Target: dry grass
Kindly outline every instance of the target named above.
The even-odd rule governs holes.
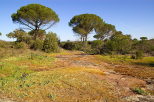
[[[67,55],[71,55],[84,53],[80,51],[73,51],[63,50],[62,52],[56,53],[47,54],[47,56],[56,57],[56,56]]]
[[[143,78],[147,79],[150,78],[154,78],[154,67],[151,65],[154,64],[154,57],[146,57],[142,59],[134,60],[129,58],[131,57],[127,56],[120,56],[120,55],[112,57],[110,56],[106,56],[96,55],[94,61],[98,63],[104,62],[109,64],[108,67],[114,68],[115,71],[120,73],[123,74],[139,78]]]
[[[131,68],[127,67],[116,67],[114,70],[117,72],[127,75],[139,78],[147,79],[150,78],[154,78],[154,69],[148,68],[141,68],[143,67],[139,68],[138,67],[134,68],[130,67]]]
[[[101,70],[97,69],[88,68],[76,67],[67,67],[54,69],[55,65],[56,63],[57,65],[56,59],[52,56],[71,54],[67,52],[56,54],[47,54],[49,55],[39,52],[29,52],[31,53],[22,54],[19,56],[10,57],[2,59],[1,58],[0,67],[0,93],[9,97],[11,97],[19,101],[38,102],[52,102],[50,101],[59,102],[74,102],[78,101],[83,102],[104,101],[104,102],[108,101],[109,102],[119,102],[120,100],[117,96],[113,89],[114,89],[110,84],[102,80],[95,76],[98,75],[103,76],[104,74]],[[72,54],[76,54],[79,52],[75,52]]]
[[[142,59],[131,59],[131,56],[125,55],[116,55],[106,56],[100,55],[96,55],[97,60],[100,60],[108,63],[115,64],[127,64],[138,65],[150,67],[154,67],[154,57],[145,57]]]

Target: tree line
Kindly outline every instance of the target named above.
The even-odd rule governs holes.
[[[59,22],[60,20],[58,16],[55,11],[52,10],[52,9],[42,5],[38,4],[31,4],[24,6],[17,10],[17,12],[12,14],[11,17],[13,22],[22,25],[22,28],[15,30],[6,35],[10,38],[14,38],[17,40],[13,43],[15,48],[20,48],[27,47],[36,50],[41,50],[47,52],[58,52],[59,50],[59,46],[65,49],[72,50],[80,50],[90,54],[129,54],[136,55],[131,57],[137,58],[135,56],[145,54],[154,55],[154,39],[152,39],[148,40],[147,37],[141,37],[140,40],[134,39],[131,38],[131,35],[125,34],[124,35],[122,31],[117,31],[115,26],[111,24],[106,23],[102,18],[94,14],[82,14],[74,16],[69,22],[68,25],[73,28],[72,29],[74,33],[80,37],[80,41],[74,41],[60,42],[60,41],[55,33],[51,32],[46,32],[46,30],[50,28],[55,24]],[[91,41],[88,41],[88,35],[95,31],[95,35],[93,37],[98,40]]]

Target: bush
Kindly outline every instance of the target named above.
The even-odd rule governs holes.
[[[92,53],[95,54],[101,54],[101,50],[103,45],[103,42],[100,40],[96,40],[91,42]]]
[[[30,37],[27,32],[24,31],[20,29],[18,29],[14,30],[14,31],[9,33],[8,35],[7,33],[7,37],[12,38],[16,38],[17,40],[17,42],[27,42],[28,39],[30,39]]]
[[[104,48],[103,48],[105,52],[110,53],[112,51],[114,51],[118,54],[129,54],[131,50],[132,46],[132,42],[131,37],[130,35],[123,35],[122,32],[116,32],[115,34],[110,37],[110,39],[105,41],[105,43]]]
[[[43,41],[39,39],[35,39],[37,40],[31,41],[32,45],[31,43],[31,49],[38,50],[42,50],[43,48]]]
[[[86,44],[88,45],[82,47],[81,50],[88,54],[95,54],[93,52],[90,44]]]
[[[140,88],[135,88],[131,90],[133,91],[133,92],[137,94],[143,95],[147,95],[147,92],[146,92]]]
[[[43,44],[43,50],[48,53],[53,52],[58,52],[59,51],[58,40],[57,35],[55,33],[49,32],[46,36],[46,37]]]
[[[0,48],[10,48],[11,47],[11,43],[9,42],[4,41],[0,40]]]
[[[136,51],[136,59],[142,59],[143,57],[143,52],[141,51]]]
[[[100,54],[101,53],[102,45],[103,47],[103,42],[99,40],[94,40],[96,41],[88,41],[86,45],[82,44],[84,43],[80,41],[75,41],[73,42],[69,41],[65,42],[61,42],[60,46],[65,49],[68,50],[78,50],[86,52],[84,53],[93,54]]]
[[[69,42],[64,43],[64,45],[62,46],[64,49],[71,50],[75,50],[75,44],[73,42],[67,41]]]
[[[81,42],[74,42],[66,41],[68,42],[63,42],[61,43],[61,47],[68,50],[81,50],[82,46]]]
[[[36,31],[36,30],[29,31],[31,32],[27,33],[33,37],[33,39],[37,39],[37,38],[41,40],[44,40],[46,35],[46,31],[44,30],[40,30],[42,29]]]
[[[15,49],[23,49],[27,47],[27,45],[23,42],[15,42],[13,46]]]

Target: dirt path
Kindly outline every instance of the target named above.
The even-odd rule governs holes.
[[[0,102],[16,102],[11,100],[12,99],[6,99],[8,98],[4,99],[0,99]]]
[[[17,102],[15,101],[11,98],[6,97],[2,95],[1,94],[0,92],[0,102]]]
[[[136,87],[140,87],[144,89],[143,90],[147,88],[148,86],[145,80],[133,77],[134,76],[124,75],[123,75],[114,71],[113,68],[114,66],[110,64],[103,62],[99,63],[99,64],[94,61],[93,60],[95,56],[91,55],[87,55],[83,53],[77,53],[79,54],[62,55],[60,55],[56,56],[57,60],[57,67],[55,68],[64,68],[69,66],[70,67],[76,67],[93,68],[97,68],[103,71],[105,75],[106,76],[96,75],[95,75],[96,77],[106,81],[115,87],[115,91],[116,91],[119,97],[119,98],[123,99],[127,99],[128,101],[135,102],[154,102],[154,97],[149,95],[147,96],[148,95],[142,96],[144,95],[138,95],[133,92],[132,93],[132,88]],[[151,84],[152,87],[154,84]],[[118,66],[117,64],[116,67]]]

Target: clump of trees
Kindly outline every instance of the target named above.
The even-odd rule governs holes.
[[[110,39],[106,40],[105,42],[104,49],[105,49],[107,50],[103,52],[112,53],[116,52],[114,53],[118,54],[125,54],[129,53],[129,52],[131,49],[132,42],[131,41],[131,36],[129,35],[123,35],[122,32],[118,31],[114,33],[115,34],[111,36]]]
[[[58,22],[59,22],[59,18],[55,11],[52,10],[52,9],[42,5],[38,4],[31,4],[24,6],[17,10],[17,12],[12,14],[11,17],[13,22],[21,25],[22,27],[21,29],[17,29],[10,33],[6,35],[10,38],[14,38],[17,40],[13,43],[13,47],[18,49],[21,48],[30,48],[36,50],[41,50],[47,52],[47,53],[52,52],[58,52],[59,50],[59,46],[65,49],[72,50],[80,50],[90,54],[132,54],[132,58],[135,59],[141,58],[146,54],[153,55],[154,57],[154,39],[152,39],[148,40],[147,37],[141,37],[140,40],[136,39],[132,39],[130,35],[129,34],[125,34],[121,31],[117,31],[115,26],[111,24],[106,23],[102,18],[94,14],[82,14],[74,16],[69,22],[69,26],[72,27],[73,32],[80,37],[80,41],[74,41],[60,42],[59,44],[59,40],[56,34],[52,32],[46,32],[47,28],[48,29]],[[88,37],[90,33],[94,33],[93,37],[97,40],[92,41],[88,41]]]
[[[114,25],[106,23],[98,16],[94,14],[82,14],[80,15],[75,16],[70,20],[69,25],[69,26],[73,28],[74,29],[72,29],[74,33],[80,36],[81,42],[83,44],[77,44],[74,42],[63,42],[63,46],[62,47],[66,49],[77,50],[77,48],[79,48],[78,50],[81,50],[91,54],[133,54],[135,59],[141,58],[146,54],[154,55],[154,39],[148,40],[147,37],[141,37],[140,40],[134,39],[133,40],[129,34],[124,34],[120,31],[117,31]],[[94,38],[98,39],[93,41],[88,41],[88,36],[91,32],[95,32]],[[79,45],[79,47],[76,48],[77,45]]]
[[[14,48],[20,49],[18,48],[23,48],[27,47],[32,49],[35,50],[42,50],[46,52],[58,52],[59,49],[58,44],[59,39],[58,38],[56,34],[57,33],[49,32],[47,33],[45,32],[44,31],[42,35],[44,35],[43,40],[42,37],[37,37],[34,41],[33,36],[32,34],[31,36],[31,31],[29,32],[28,33],[22,30],[18,30],[18,29],[6,35],[10,38],[15,38],[16,40],[13,45],[14,45]]]
[[[71,27],[72,27],[73,32],[79,36],[80,36],[81,42],[82,42],[82,46],[80,50],[90,53],[92,53],[97,54],[101,52],[100,49],[102,48],[103,44],[103,42],[101,42],[105,39],[108,38],[114,34],[115,30],[115,26],[114,26],[110,24],[106,24],[108,23],[104,22],[102,18],[94,14],[83,14],[75,16],[70,20],[69,25]],[[88,35],[93,32],[95,32],[96,35],[94,37],[99,40],[93,42],[90,46],[90,44],[88,44]],[[100,39],[101,41],[99,41]],[[66,44],[68,44],[67,42]]]
[[[35,50],[42,50],[46,52],[54,52],[58,51],[58,39],[56,35],[56,34],[51,32],[47,33],[46,32],[45,30],[49,29],[51,27],[58,22],[59,22],[59,18],[57,14],[51,9],[42,5],[38,4],[30,4],[25,6],[24,6],[20,8],[17,12],[12,14],[12,21],[15,23],[17,23],[23,26],[25,28],[15,30],[7,35],[10,38],[15,38],[16,40],[15,44],[14,42],[14,47],[17,48],[22,48],[27,44],[28,47]],[[29,32],[27,32],[22,29],[25,29]]]
[[[77,34],[79,35],[82,42],[83,42],[85,49],[87,46],[87,42],[88,36],[91,32],[95,31],[103,24],[103,20],[98,16],[94,14],[83,14],[75,16],[70,20],[69,25],[70,26],[74,29],[71,29]]]

